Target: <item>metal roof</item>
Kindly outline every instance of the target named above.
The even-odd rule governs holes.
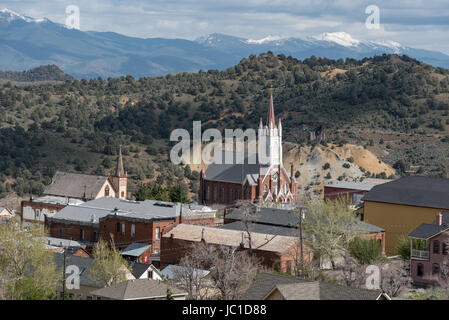
[[[122,255],[137,257],[139,257],[146,251],[151,247],[151,244],[137,243],[131,243],[130,245],[123,250],[121,252]]]
[[[179,273],[183,272],[183,271],[186,267],[181,266],[177,265],[172,265],[170,264],[161,271],[161,274],[168,279],[177,279]],[[194,273],[196,272],[200,278],[206,277],[210,272],[209,270],[196,269],[195,268]]]

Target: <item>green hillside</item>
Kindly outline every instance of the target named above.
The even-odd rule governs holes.
[[[267,54],[245,58],[237,65],[224,71],[211,70],[206,72],[173,74],[162,77],[135,79],[129,76],[115,79],[69,80],[64,82],[23,84],[12,82],[0,82],[0,153],[0,196],[14,189],[20,196],[28,193],[31,187],[38,195],[56,170],[103,174],[112,172],[114,159],[120,144],[125,155],[125,164],[134,184],[155,179],[160,183],[178,180],[190,185],[192,191],[196,191],[197,175],[170,164],[166,158],[171,145],[167,143],[171,130],[177,128],[191,129],[193,120],[202,120],[203,127],[234,128],[257,128],[260,116],[266,119],[268,109],[269,87],[273,85],[276,116],[283,119],[284,139],[301,144],[307,143],[299,129],[300,124],[321,125],[326,129],[328,140],[339,144],[347,142],[364,145],[401,172],[406,170],[411,163],[419,173],[447,176],[449,169],[449,70],[435,68],[404,56],[386,55],[359,61],[350,59],[337,61],[314,57],[301,61],[289,57]]]

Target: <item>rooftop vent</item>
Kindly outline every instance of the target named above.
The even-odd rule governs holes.
[[[157,202],[153,204],[155,205],[153,206],[158,206],[162,207],[173,208],[175,206],[174,203],[164,202]]]

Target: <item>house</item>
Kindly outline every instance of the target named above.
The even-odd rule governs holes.
[[[243,162],[238,164],[239,152],[225,151],[215,157],[222,157],[209,165],[206,171],[202,170],[200,174],[199,202],[208,205],[216,204],[229,205],[238,200],[247,200],[253,203],[265,201],[279,202],[284,204],[297,202],[297,183],[294,174],[294,168],[292,163],[289,171],[283,166],[282,133],[281,119],[276,125],[274,111],[273,97],[271,93],[267,124],[263,126],[261,118],[259,128],[259,143],[265,143],[266,155],[268,159],[267,163],[261,163],[259,154],[250,154],[242,155]],[[233,163],[225,163],[225,159],[233,159]]]
[[[436,215],[440,212],[449,210],[449,179],[445,179],[421,176],[410,176],[375,186],[363,197],[363,206],[358,211],[364,221],[377,226],[385,230],[385,241],[386,253],[389,255],[396,255],[398,242],[401,236],[406,236],[421,224],[426,223],[432,223]]]
[[[362,197],[371,190],[374,186],[385,183],[389,182],[392,180],[368,178],[363,180],[363,182],[359,182],[339,181],[332,183],[324,185],[324,200],[333,200],[337,198],[347,197],[350,202],[355,206],[360,206]]]
[[[441,212],[437,214],[434,222],[429,224],[423,223],[415,229],[408,235],[411,240],[411,250],[410,254],[411,260],[410,270],[412,281],[416,284],[433,285],[445,283],[449,280],[449,212]]]
[[[247,250],[250,246],[249,240],[246,233],[239,230],[229,230],[218,228],[184,224],[179,224],[168,232],[162,236],[160,261],[162,267],[172,264],[178,264],[183,256],[189,253],[193,244],[203,242],[208,245],[213,246],[224,246],[236,248],[240,250]],[[265,267],[284,272],[294,272],[295,262],[299,259],[300,249],[297,237],[282,236],[278,235],[272,236],[266,234],[251,232],[251,245],[254,256],[261,258],[262,263]],[[304,257],[305,261],[311,261],[313,257],[311,250],[306,246],[304,246]]]
[[[291,210],[261,207],[256,205],[248,206],[243,206],[230,210],[225,210],[224,223],[220,228],[225,229],[244,231],[248,229],[253,232],[264,233],[274,235],[279,235],[299,237],[299,221],[298,212]],[[367,238],[376,240],[380,242],[383,251],[385,251],[385,230],[376,226],[360,221],[363,232],[360,236],[362,238]],[[306,214],[306,208],[302,208],[304,214]]]
[[[43,237],[40,238],[47,248],[56,252],[63,252],[65,249],[68,254],[76,256],[85,257],[85,258],[90,257],[90,253],[93,247],[93,243],[89,242],[85,242],[59,238],[51,237]]]
[[[8,221],[14,217],[15,215],[8,209],[4,207],[0,207],[0,222],[4,221]]]
[[[139,243],[131,243],[130,245],[121,251],[121,254],[127,261],[132,262],[137,262],[145,264],[149,264],[151,252],[151,244]]]
[[[162,282],[157,280],[145,279],[137,279],[135,280],[130,280],[104,288],[93,291],[94,300],[167,300],[167,293],[170,292],[174,300],[185,300],[187,293],[179,289],[172,287],[170,287]]]
[[[170,264],[162,270],[161,269],[161,273],[165,279],[168,279],[179,280],[179,275],[183,273],[186,267],[185,267],[178,265],[172,265]],[[201,278],[201,279],[209,275],[210,271],[209,270],[195,269],[193,273],[195,275],[194,278]]]
[[[91,271],[92,267],[95,259],[66,254],[64,263],[64,254],[59,252],[54,254],[55,262],[58,272],[62,274],[65,265],[66,270],[66,291],[70,299],[77,300],[92,300],[92,294],[91,292],[99,288],[103,288],[105,284],[94,276]],[[73,275],[74,276],[79,275],[79,288],[68,288],[67,283],[74,284],[69,277]],[[62,296],[63,289],[61,284],[57,289],[60,296]],[[129,271],[126,279],[134,279],[134,277]]]
[[[130,265],[132,272],[133,276],[137,279],[145,279],[162,280],[163,278],[162,272],[158,270],[154,265],[150,264],[135,262],[131,262]]]
[[[45,216],[51,217],[64,208],[69,205],[79,205],[91,200],[108,197],[123,199],[127,199],[127,173],[124,172],[121,148],[117,160],[116,167],[114,176],[110,177],[70,173],[57,171],[49,184],[44,191],[44,196],[34,200],[31,194],[29,200],[25,200],[21,202],[21,217],[22,221],[45,224]]]
[[[216,211],[205,206],[183,205],[179,203],[173,203],[151,200],[135,201],[112,198],[100,198],[76,206],[68,205],[52,217],[47,218],[45,224],[49,230],[51,236],[61,238],[92,242],[97,242],[100,238],[113,244],[120,249],[124,249],[133,243],[151,244],[151,250],[145,252],[150,258],[149,262],[158,264],[160,249],[160,240],[162,235],[180,222],[207,225],[214,225]]]
[[[242,297],[243,300],[391,300],[389,296],[380,290],[371,290],[360,288],[353,288],[335,284],[323,282],[306,280],[291,276],[268,273],[260,273]]]

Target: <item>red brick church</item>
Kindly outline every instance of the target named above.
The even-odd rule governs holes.
[[[292,163],[290,167],[290,173],[283,165],[282,138],[282,127],[280,118],[276,126],[274,111],[273,97],[271,94],[267,124],[263,126],[261,118],[259,129],[259,142],[265,138],[266,148],[266,154],[269,160],[267,164],[260,164],[258,155],[256,163],[252,164],[248,161],[244,161],[242,164],[219,164],[213,163],[209,165],[206,171],[202,170],[200,176],[199,202],[207,205],[218,204],[232,204],[237,200],[248,200],[252,203],[271,202],[289,203],[296,202],[297,196],[297,183],[294,174],[294,168]],[[244,155],[246,160],[248,156]]]

